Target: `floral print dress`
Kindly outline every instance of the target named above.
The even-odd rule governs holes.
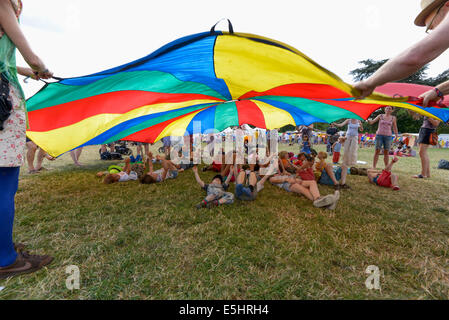
[[[26,142],[26,122],[25,101],[23,92],[18,81],[15,57],[15,46],[9,38],[0,27],[0,71],[9,80],[9,99],[12,104],[12,108],[10,116],[4,123],[4,129],[0,131],[0,167],[18,167],[22,165],[24,160],[24,154]],[[22,9],[22,4],[20,0],[11,0],[12,5],[18,18]]]

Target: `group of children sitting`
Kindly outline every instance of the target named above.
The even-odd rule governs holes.
[[[196,181],[206,193],[206,197],[195,207],[199,208],[211,208],[226,204],[232,204],[236,198],[243,201],[254,201],[263,188],[266,181],[288,192],[299,194],[311,201],[315,207],[332,210],[336,208],[340,195],[340,187],[341,168],[334,169],[333,165],[326,163],[327,152],[317,152],[312,148],[309,153],[302,152],[297,155],[283,151],[260,160],[257,156],[254,164],[246,164],[242,165],[236,163],[236,151],[228,154],[222,153],[222,162],[203,167],[203,172],[208,170],[218,172],[207,184],[202,180],[198,172],[198,167],[192,163],[188,164],[176,164],[160,155],[155,156],[149,151],[146,161],[137,161],[133,159],[127,158],[123,167],[113,165],[109,167],[108,171],[96,173],[98,177],[102,177],[105,184],[138,180],[143,184],[159,183],[169,179],[176,179],[179,173],[191,167]],[[389,187],[395,190],[399,189],[397,176],[390,173],[392,166],[399,160],[395,157],[388,167],[381,172],[369,170],[363,174],[368,176],[369,181],[380,186]],[[322,196],[318,188],[318,184],[333,186],[337,189],[333,194]],[[231,182],[235,182],[235,193],[229,192]],[[153,163],[161,163],[161,169],[154,170]]]
[[[416,151],[412,149],[412,147],[408,145],[401,141],[398,144],[397,148],[395,150],[393,145],[392,144],[391,149],[389,152],[390,155],[398,156],[399,157],[416,157]]]

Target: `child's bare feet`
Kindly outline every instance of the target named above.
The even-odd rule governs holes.
[[[393,163],[396,163],[399,159],[399,158],[395,156],[392,160]]]

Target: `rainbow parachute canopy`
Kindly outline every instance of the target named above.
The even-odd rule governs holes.
[[[449,111],[437,107],[423,108],[406,98],[393,98],[375,93],[367,99],[354,101],[353,88],[297,50],[283,43],[252,34],[218,32],[214,30],[181,38],[166,45],[149,55],[133,62],[101,72],[81,77],[63,79],[47,85],[27,101],[29,120],[28,137],[54,157],[76,148],[124,140],[153,143],[166,136],[182,136],[186,132],[193,133],[195,120],[202,132],[221,131],[227,127],[247,124],[266,129],[273,129],[289,125],[306,125],[316,122],[330,122],[345,118],[367,119],[372,112],[384,105],[391,105],[410,109],[424,115],[445,121],[449,120]]]

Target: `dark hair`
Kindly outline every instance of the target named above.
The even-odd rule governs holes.
[[[155,183],[156,181],[152,175],[147,174],[143,176],[140,180],[141,183],[144,184],[148,184]]]
[[[314,157],[316,157],[318,153],[317,152],[315,149],[311,148],[310,150],[310,154]]]
[[[106,175],[103,181],[104,184],[111,184],[117,181],[114,178],[114,174],[109,174],[107,175]]]
[[[222,182],[220,183],[223,183],[223,176],[219,174],[217,175],[215,175],[212,179],[212,181],[216,179],[218,179]]]

